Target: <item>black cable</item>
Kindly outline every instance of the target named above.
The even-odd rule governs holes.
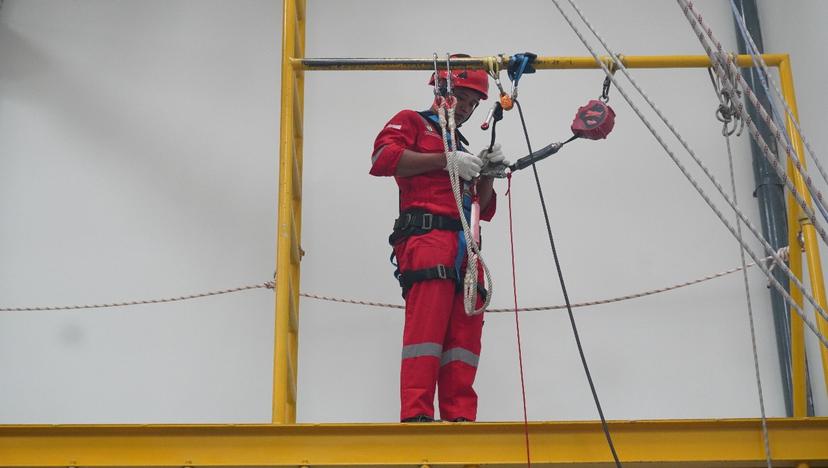
[[[492,118],[493,120],[491,128],[491,134],[490,145],[487,152],[491,152],[495,143],[496,139],[496,126],[499,121],[503,119],[503,109],[501,103],[497,102],[494,107],[492,114]]]
[[[609,430],[595,387],[585,356],[581,343],[564,280],[551,229],[548,213],[543,194],[536,166],[533,162],[532,167],[546,224],[547,231],[559,279],[570,321],[579,353],[583,366],[602,425],[605,436],[617,467],[621,468],[622,466],[615,449]],[[526,140],[529,152],[533,153],[520,103],[516,98],[514,102],[517,106],[523,130]]]

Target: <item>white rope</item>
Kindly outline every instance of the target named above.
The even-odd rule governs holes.
[[[754,320],[746,262],[744,247],[744,241],[742,237],[741,223],[737,214],[736,222],[737,232],[739,237],[740,249],[740,258],[742,269],[747,309],[755,376],[758,394],[764,446],[765,450],[766,460],[768,468],[772,468],[772,462],[767,424],[767,420],[764,402],[763,390],[759,365],[759,360]],[[728,133],[728,123],[726,120],[723,124],[723,136],[726,142],[732,193],[734,204],[738,205],[733,158],[730,140],[730,133]]]
[[[620,69],[633,86],[664,123],[711,182],[723,198],[760,242],[767,253],[773,256],[774,266],[768,266],[762,271],[769,270],[778,265],[786,274],[789,280],[794,282],[802,291],[804,295],[820,314],[828,321],[828,317],[813,297],[808,292],[799,280],[776,254],[774,249],[764,238],[753,224],[735,204],[709,169],[697,156],[695,152],[658,107],[640,86],[624,65],[619,56],[612,51],[600,34],[596,31],[580,9],[571,1],[569,2],[587,26],[607,51],[615,64],[616,69]],[[653,134],[688,179],[710,206],[712,203],[690,174],[684,168],[660,137],[655,133]],[[646,125],[650,124],[628,97],[613,76],[609,76],[611,80],[643,121]],[[607,68],[585,41],[577,29],[576,32],[601,66],[607,73]],[[729,224],[724,217],[720,215],[720,219],[735,237],[737,233]],[[715,206],[710,207],[717,213]],[[755,261],[756,255],[750,255]],[[651,133],[655,131],[649,126]]]
[[[774,257],[774,267],[768,266],[762,271],[769,270],[778,265],[786,274],[803,292],[805,296],[818,311],[822,310],[814,298],[806,292],[804,285],[798,279],[775,253],[774,248],[768,243],[749,219],[738,208],[712,173],[697,156],[694,151],[654,102],[640,86],[624,65],[618,55],[614,53],[600,34],[596,31],[580,9],[570,0],[570,4],[609,54],[615,64],[615,68],[621,70],[633,86],[655,112],[681,144],[694,161],[698,165],[720,194],[763,246],[766,252]],[[711,203],[694,179],[684,168],[660,137],[657,133],[653,134],[691,183],[708,203],[709,206]],[[609,77],[647,126],[649,122],[642,115],[628,97],[613,76]],[[607,73],[607,69],[576,29],[576,32],[601,66]],[[736,238],[737,234],[723,216],[719,216],[722,221]],[[828,318],[822,311],[823,318]],[[711,206],[716,213],[717,208]],[[652,134],[654,130],[649,126]],[[753,259],[756,259],[755,255],[751,255]]]
[[[765,88],[768,89],[767,82],[771,83],[775,96],[769,94],[769,97],[775,98],[773,104],[781,103],[785,110],[790,122],[792,123],[803,142],[809,155],[816,166],[823,179],[828,183],[828,175],[822,164],[812,148],[796,117],[782,94],[776,81],[772,76],[767,65],[762,56],[759,52],[754,40],[749,32],[742,14],[736,7],[735,3],[731,0],[731,7],[737,20],[740,29],[748,45],[747,49],[750,54],[755,65],[761,68],[761,72],[757,72]],[[772,105],[772,111],[777,120],[781,122],[781,117],[776,109]],[[790,141],[786,132],[785,134],[786,144],[790,147]]]
[[[466,245],[466,269],[462,285],[464,300],[464,310],[467,315],[476,315],[484,312],[489,305],[493,294],[493,281],[489,270],[481,255],[479,247],[472,234],[464,213],[463,202],[463,192],[460,181],[457,154],[457,142],[455,112],[456,99],[451,93],[451,82],[450,58],[447,54],[447,89],[448,97],[437,96],[438,104],[438,118],[442,133],[444,149],[452,192],[456,203]],[[476,309],[477,293],[478,261],[482,267],[486,282],[486,288],[488,292],[480,309]],[[436,69],[436,52],[435,55],[435,87],[439,86]]]
[[[456,202],[466,244],[466,253],[467,261],[466,270],[463,280],[464,308],[467,315],[476,315],[484,312],[490,303],[493,292],[493,283],[487,266],[481,257],[479,247],[472,236],[470,227],[465,217],[463,206],[463,196],[459,174],[456,141],[456,125],[454,117],[454,103],[448,104],[444,98],[438,108],[439,121],[443,135],[443,141],[447,162],[447,166],[453,194]],[[477,292],[478,261],[481,265],[486,279],[488,293],[481,308],[476,310]]]
[[[701,25],[697,21],[697,17],[691,14],[692,6],[684,0],[677,0],[706,51],[711,58],[711,62],[715,65],[720,78],[728,80],[729,74],[720,63],[719,59],[722,55],[713,53],[701,30]],[[768,146],[759,133],[753,121],[745,111],[741,102],[737,100],[735,103],[741,117],[748,123],[752,135],[762,149],[766,158],[776,170],[780,170],[777,160],[770,153]],[[793,281],[802,292],[804,297],[814,306],[815,310],[823,319],[828,320],[828,315],[787,266],[780,265],[781,269],[786,272],[789,280]],[[815,230],[825,239],[821,226],[817,224],[812,210],[805,204],[800,195],[792,185],[789,178],[782,172],[779,177],[789,183],[787,185],[794,198],[802,202],[800,206],[806,214],[810,213],[809,218],[813,223]],[[767,251],[771,252],[772,248],[747,219],[740,216],[746,224],[765,247]],[[740,79],[741,76],[731,62],[731,73]],[[759,102],[753,104],[768,116]],[[794,308],[801,315],[802,310],[798,305]],[[733,206],[728,197],[720,190],[723,196]],[[750,92],[749,86],[745,91]],[[718,183],[713,183],[719,188]],[[734,87],[737,83],[731,83]]]
[[[604,63],[561,7],[558,0],[552,0],[556,7],[585,46],[590,52],[595,60],[651,133],[687,179],[735,238],[738,234],[730,223],[677,157],[641,111],[635,104]],[[791,280],[801,285],[798,280],[783,263],[773,249],[761,236],[749,221],[734,204],[718,182],[681,137],[675,129],[657,108],[652,101],[634,81],[616,55],[610,49],[591,26],[577,7],[570,0],[570,4],[577,10],[584,21],[607,49],[619,69],[623,70],[626,75],[646,100],[673,132],[696,162],[705,172],[731,207],[738,212],[741,218],[763,244],[775,263],[788,274]],[[767,277],[773,287],[778,290],[785,300],[796,312],[807,326],[820,340],[828,348],[828,340],[819,331],[816,326],[806,315],[802,309],[791,297],[782,284],[771,275],[767,267],[760,263],[758,257],[746,244],[746,250],[757,265]],[[822,316],[826,316],[825,312],[811,296],[809,299]],[[810,296],[803,288],[803,295]]]
[[[814,203],[825,213],[825,203],[822,193],[814,187],[812,180],[802,165],[797,154],[782,135],[782,133],[743,78],[734,62],[732,55],[724,52],[721,44],[714,36],[711,29],[705,24],[701,15],[695,11],[692,3],[685,0],[677,0],[680,6],[703,47],[707,53],[715,70],[722,80],[732,80],[733,87],[742,89],[757,111],[778,144],[785,148],[789,159],[800,174],[807,188],[813,196]],[[742,118],[748,125],[751,134],[767,160],[785,186],[793,196],[824,242],[828,245],[828,235],[817,219],[813,209],[807,205],[804,199],[780,165],[778,160],[773,154],[741,101],[736,100],[736,107]],[[706,34],[716,47],[716,52],[705,38]]]
[[[616,68],[621,70],[634,87],[661,119],[716,188],[720,194],[773,258],[773,264],[785,272],[789,279],[797,285],[818,313],[828,321],[828,316],[822,308],[807,291],[804,286],[759,232],[753,224],[732,201],[722,186],[666,117],[630,74],[619,57],[610,48],[604,40],[592,26],[581,10],[570,0],[570,4],[607,51],[615,64]],[[733,235],[737,238],[737,233],[674,154],[618,83],[612,73],[594,51],[560,7],[556,0],[553,0],[559,10],[601,67],[654,136],[685,176]],[[772,287],[778,290],[786,300],[809,325],[810,329],[820,336],[815,326],[809,323],[800,306],[794,303],[787,292],[777,280],[771,276],[770,270],[772,266],[759,267],[768,278]],[[757,257],[748,246],[744,246],[755,262]],[[821,341],[828,346],[824,337]]]

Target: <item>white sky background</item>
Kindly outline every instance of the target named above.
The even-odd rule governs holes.
[[[74,2],[6,0],[0,16],[0,306],[74,304],[172,296],[267,281],[274,270],[281,19],[280,2]],[[0,313],[0,423],[270,422],[273,336],[273,295],[261,290],[183,303],[90,311]],[[571,299],[576,302],[617,296],[689,280],[739,265],[737,244],[664,153],[615,88],[610,103],[618,114],[615,132],[604,142],[577,141],[538,166]],[[575,311],[581,336],[606,416],[611,419],[755,417],[759,414],[741,275],[652,297]],[[402,108],[425,109],[432,97],[426,72],[307,72],[306,85],[302,292],[400,303],[385,242],[397,208],[394,180],[367,175],[373,139],[389,117]],[[550,2],[448,2],[310,1],[306,53],[313,57],[418,57],[449,51],[478,55],[531,51],[546,56],[589,55]],[[402,312],[303,299],[300,307],[299,422],[395,421],[398,416],[398,381]],[[596,414],[564,311],[520,315],[529,416],[533,420],[595,419]],[[638,1],[583,1],[578,3],[615,50],[628,55],[703,54],[702,49],[675,2]],[[816,25],[827,7],[811,0],[786,11],[779,2],[760,3],[767,51],[792,53],[802,122],[819,154],[827,147],[818,116],[826,104],[821,85],[825,65],[812,59],[826,36]],[[729,183],[725,146],[713,113],[717,103],[705,70],[633,70],[632,72],[726,187]],[[522,79],[520,95],[534,148],[566,138],[575,109],[600,93],[603,73],[592,71],[544,71]],[[532,174],[528,170],[512,178],[520,307],[562,303]],[[513,314],[488,315],[478,381],[481,421],[522,419]],[[757,318],[760,359],[768,415],[784,415],[768,294],[761,273],[751,270],[752,299]],[[505,183],[498,181],[499,212],[484,230],[484,253],[495,279],[494,308],[512,305]],[[746,133],[735,143],[739,199],[759,225]],[[728,2],[700,1],[697,6],[729,49],[736,46]],[[498,124],[498,139],[512,159],[527,154],[516,112]],[[819,415],[828,411],[815,342],[809,349]],[[478,126],[490,103],[483,103],[465,131],[475,149],[489,142]]]

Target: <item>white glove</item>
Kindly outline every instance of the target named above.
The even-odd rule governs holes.
[[[483,149],[479,153],[479,157],[483,162],[484,166],[488,165],[492,165],[503,164],[507,166],[511,164],[505,157],[501,150],[501,146],[499,143],[495,143],[492,148],[491,152],[488,151],[488,147]]]
[[[480,170],[483,165],[483,161],[478,157],[470,153],[460,151],[456,151],[456,158],[458,171],[459,175],[463,180],[470,181],[479,176]],[[448,170],[447,166],[444,170]]]

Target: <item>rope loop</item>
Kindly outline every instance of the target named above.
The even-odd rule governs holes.
[[[443,138],[444,151],[446,156],[446,165],[453,194],[463,230],[463,236],[466,242],[466,272],[463,280],[462,287],[464,298],[464,309],[467,315],[474,315],[482,313],[488,308],[493,294],[493,282],[488,268],[481,256],[479,246],[474,237],[464,213],[463,200],[463,194],[466,189],[459,176],[455,112],[456,98],[449,94],[445,99],[438,99],[438,118]],[[484,272],[488,293],[481,308],[476,310],[478,261]]]
[[[742,93],[736,86],[738,82],[736,78],[732,76],[732,71],[727,68],[727,78],[723,81],[718,75],[714,75],[712,68],[708,68],[708,72],[719,102],[719,104],[715,112],[716,119],[723,124],[722,131],[722,136],[729,136],[733,135],[740,136],[744,128],[745,123],[737,106],[737,101],[741,99]],[[717,54],[717,61],[722,62],[731,60],[730,54]]]

